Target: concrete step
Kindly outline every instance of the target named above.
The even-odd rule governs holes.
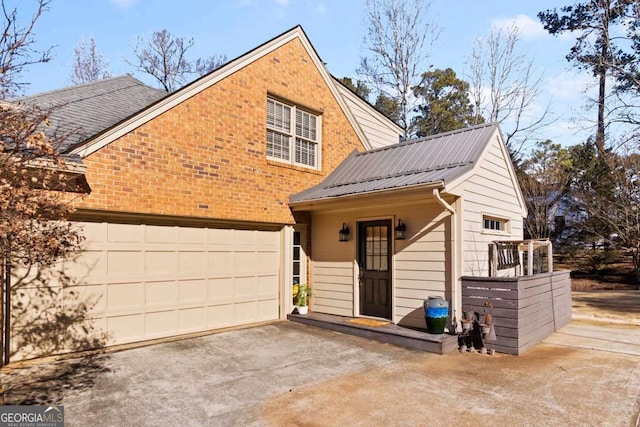
[[[295,322],[357,336],[409,348],[439,354],[444,354],[456,351],[458,347],[458,335],[436,334],[430,334],[425,332],[407,328],[391,323],[381,326],[369,326],[350,323],[353,318],[312,312],[306,315],[291,314],[287,316],[288,320]]]

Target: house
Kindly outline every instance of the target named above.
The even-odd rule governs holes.
[[[491,241],[521,238],[526,208],[510,159],[497,124],[486,124],[401,143],[363,152],[354,152],[320,184],[292,196],[289,203],[293,211],[309,214],[311,226],[311,279],[314,289],[314,311],[344,316],[369,316],[385,318],[401,325],[424,327],[423,301],[432,295],[445,297],[457,313],[461,313],[461,276],[487,276],[489,264],[487,247]],[[338,243],[337,234],[340,229],[348,229],[350,238]],[[404,236],[397,236],[395,231],[404,231]]]
[[[109,333],[109,344],[121,344],[283,319],[292,311],[292,284],[308,281],[313,288],[312,310],[339,315],[384,317],[401,324],[421,325],[422,300],[430,295],[445,295],[459,310],[459,277],[470,272],[480,274],[487,269],[487,243],[493,239],[521,238],[525,207],[497,124],[486,125],[413,141],[398,143],[402,130],[331,76],[300,26],[295,27],[169,95],[125,76],[24,98],[18,101],[53,106],[52,129],[77,131],[62,149],[65,155],[80,157],[91,194],[74,200],[78,211],[72,219],[83,228],[87,241],[80,257],[65,264],[65,272],[76,280],[67,288],[95,303],[89,313],[98,329]],[[393,230],[401,221],[407,226],[404,240],[394,239]],[[343,226],[350,230],[346,243],[338,240]]]

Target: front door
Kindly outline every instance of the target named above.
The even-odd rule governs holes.
[[[392,310],[391,295],[391,220],[378,220],[372,221],[360,222],[358,226],[358,260],[360,271],[359,289],[360,301],[360,315],[391,319]]]

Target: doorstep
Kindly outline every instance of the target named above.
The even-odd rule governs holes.
[[[391,323],[381,326],[371,326],[349,323],[355,318],[312,312],[306,315],[290,314],[286,317],[290,321],[348,334],[418,350],[439,354],[444,354],[456,351],[458,347],[458,335],[438,334],[431,334],[421,331],[404,327]]]

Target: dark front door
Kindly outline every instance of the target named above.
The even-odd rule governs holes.
[[[358,226],[358,260],[360,271],[359,293],[360,297],[360,314],[365,315],[391,319],[391,220],[378,220],[376,221],[360,222]]]

